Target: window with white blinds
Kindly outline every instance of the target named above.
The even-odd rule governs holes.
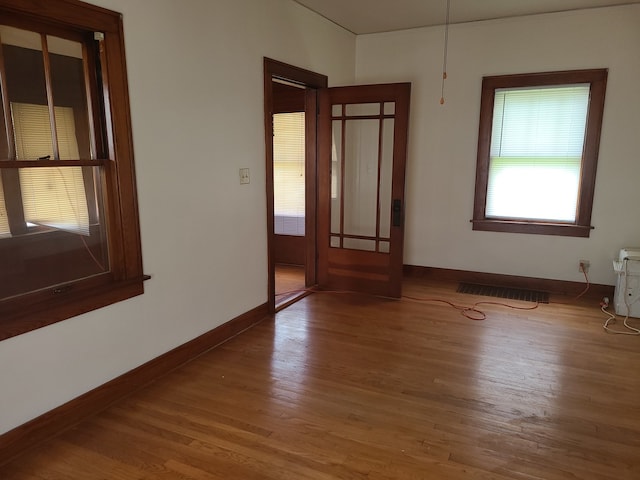
[[[587,238],[594,227],[591,223],[608,73],[607,69],[588,69],[553,72],[545,72],[492,76],[483,77],[482,84],[473,216],[473,230],[544,235],[556,235]]]
[[[579,194],[583,151],[590,92],[590,84],[579,84],[548,87],[495,89],[486,207],[486,218],[504,218],[573,223],[576,219]]]
[[[20,183],[25,220],[27,222],[89,236],[89,219],[82,167],[68,166],[64,167],[47,167],[20,169]],[[48,156],[53,158],[53,150],[48,106],[31,104],[11,103],[11,110],[14,124],[16,155],[19,160],[34,160]],[[58,145],[61,160],[79,159],[79,154],[75,131],[73,108],[56,106],[54,110],[55,114]]]
[[[273,141],[274,183],[274,234],[304,236],[305,232],[305,112],[295,112],[293,113],[282,113],[273,115],[273,126],[274,134]]]

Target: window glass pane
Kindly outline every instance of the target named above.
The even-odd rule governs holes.
[[[273,153],[274,163],[274,228],[275,234],[304,236],[305,231],[305,112],[288,113],[274,114],[274,121]]]
[[[84,77],[82,44],[52,36],[48,36],[47,40],[51,67],[51,76],[54,104],[56,108],[56,127],[60,151],[60,159],[76,159],[81,158],[86,159],[91,158],[90,143],[89,120]],[[71,110],[72,115],[66,118],[70,125],[60,126],[57,111],[60,106]],[[70,143],[62,136],[73,133],[77,147],[76,151],[63,150],[63,142]]]
[[[5,159],[9,159],[10,156],[9,151],[8,135],[8,131],[6,127],[4,106],[2,101],[1,101],[3,93],[2,91],[2,87],[0,84],[0,160]]]
[[[389,253],[390,251],[390,243],[385,241],[381,241],[380,243],[379,241],[379,252],[384,253]]]
[[[351,249],[369,251],[376,251],[376,244],[375,240],[362,239],[344,238],[343,241],[343,247],[346,249]]]
[[[380,196],[379,200],[380,216],[380,237],[390,237],[391,217],[392,187],[393,154],[394,144],[394,127],[395,123],[394,119],[385,119],[383,123],[382,148],[380,171]]]
[[[380,103],[371,103],[369,104],[349,104],[345,106],[345,114],[348,116],[359,116],[380,115]]]
[[[14,127],[14,138],[16,146],[16,155],[19,160],[34,160],[47,157],[53,158],[53,151],[52,138],[50,132],[50,127],[49,110],[47,105],[43,105],[19,103],[11,103],[11,109]]]
[[[495,95],[491,150],[491,157],[508,157],[512,156],[527,157],[570,157],[581,156],[583,147],[590,88],[586,85],[574,85],[550,88],[539,88],[497,89]]]
[[[344,193],[344,234],[359,235],[375,237],[376,231],[378,196],[378,151],[380,122],[376,119],[364,119],[360,120],[347,120],[345,130]]]
[[[11,46],[19,47],[41,52],[42,48],[42,41],[39,33],[20,29],[4,25],[0,25],[0,31],[3,47]]]
[[[487,218],[510,218],[544,220],[563,222],[571,222],[575,221],[580,175],[581,159],[540,159],[509,157],[491,159],[488,183],[486,213]]]
[[[37,33],[0,25],[0,37],[2,41],[2,46],[5,65],[7,90],[5,93],[8,97],[10,104],[20,103],[47,106],[47,98],[41,35]],[[25,157],[25,152],[16,152],[17,159],[21,160],[28,159],[35,159],[39,157],[52,154],[50,123],[47,116],[46,122],[31,127],[40,129],[43,142],[41,149],[34,147],[32,156]],[[16,120],[14,116],[14,129]]]
[[[395,113],[395,102],[388,102],[384,104],[384,114],[387,115],[394,115]]]
[[[108,271],[109,265],[105,226],[96,220],[86,225],[87,200],[75,189],[79,186],[78,178],[84,178],[84,184],[101,183],[100,167],[33,167],[20,169],[21,184],[25,185],[35,177],[35,186],[25,199],[25,214],[30,216],[28,222],[36,226],[44,226],[46,230],[39,230],[32,234],[4,238],[0,237],[0,264],[7,266],[0,270],[0,299],[38,290],[86,278]],[[101,197],[93,195],[91,199],[93,211],[103,211]],[[47,180],[41,186],[36,183],[46,176]],[[41,188],[45,183],[54,189]],[[41,203],[46,195],[51,200]],[[56,201],[60,197],[68,197],[61,201]],[[85,211],[83,219],[81,210]]]
[[[10,231],[9,224],[4,195],[2,179],[2,172],[0,172],[0,238],[10,235]]]
[[[342,121],[332,121],[332,150],[331,173],[331,233],[342,233],[341,228],[341,212],[342,190]]]
[[[89,222],[82,167],[53,167],[26,169],[20,171],[20,180],[25,220],[30,223],[73,232],[84,235],[89,235]]]
[[[575,221],[580,179],[581,164],[589,100],[589,84],[554,87],[502,89],[495,90],[494,114],[492,130],[486,210],[486,218],[510,218],[532,220],[542,220],[571,223]]]

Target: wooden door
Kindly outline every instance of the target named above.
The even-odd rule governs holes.
[[[404,184],[411,84],[407,83],[321,89],[319,102],[318,215],[318,283],[321,288],[342,289],[392,297],[401,297],[403,255]]]

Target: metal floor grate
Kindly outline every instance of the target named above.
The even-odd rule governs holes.
[[[469,283],[460,283],[457,289],[458,294],[459,293],[487,296],[525,301],[541,303],[549,303],[549,294],[545,292],[512,288],[484,285]]]

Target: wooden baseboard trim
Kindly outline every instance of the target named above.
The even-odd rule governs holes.
[[[427,278],[451,282],[464,282],[480,284],[542,291],[557,295],[575,296],[581,293],[585,288],[585,282],[576,282],[546,279],[487,273],[429,267],[408,265],[404,265],[404,276],[418,278]],[[589,290],[585,296],[592,298],[613,297],[615,286],[595,284],[591,284]]]
[[[38,417],[1,435],[0,436],[0,465],[12,460],[31,449],[71,428],[83,420],[103,410],[179,367],[253,326],[269,316],[268,304],[265,303],[174,349],[106,383]]]

